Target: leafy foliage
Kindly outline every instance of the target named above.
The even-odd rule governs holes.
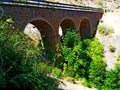
[[[73,31],[67,30],[63,40],[63,44],[60,48],[59,44],[57,47],[57,51],[58,51],[56,55],[58,57],[55,59],[58,59],[57,62],[61,62],[56,64],[61,67],[58,68],[61,68],[62,72],[62,75],[66,77],[72,78],[72,82],[74,77],[75,78],[81,80],[84,85],[91,87],[97,87],[99,89],[105,89],[107,90],[108,87],[101,88],[103,87],[100,86],[104,86],[105,81],[106,77],[106,63],[104,59],[103,61],[103,55],[104,57],[103,50],[103,45],[99,42],[97,38],[87,38],[89,37],[83,38],[79,38],[75,32]],[[71,40],[72,39],[74,40]],[[69,45],[70,44],[72,45]]]
[[[56,67],[52,69],[52,74],[53,76],[58,78],[59,77],[60,77],[62,72],[61,69],[60,69]]]
[[[106,69],[105,71],[106,65],[106,64],[102,59],[101,57],[97,56],[96,56],[92,62],[91,61],[89,72],[89,78],[90,82],[94,83],[98,88],[103,85],[105,77]]]
[[[98,56],[103,57],[104,56],[103,53],[103,45],[99,42],[97,38],[92,38],[94,39],[87,39],[86,38],[85,43],[90,46],[87,47],[87,53],[93,60],[94,58],[94,57]]]
[[[84,39],[79,38],[77,34],[72,30],[71,32],[71,30],[67,30],[65,36],[64,34],[63,44],[61,48],[57,54],[58,55],[63,58],[56,58],[59,59],[63,59],[61,60],[63,64],[61,64],[62,66],[61,65],[63,72],[62,76],[63,75],[64,76],[78,78],[84,78],[88,79],[90,78],[92,79],[98,76],[94,75],[92,76],[92,73],[100,74],[101,72],[105,72],[105,69],[106,65],[104,61],[102,60],[103,54],[103,47],[101,43],[95,38],[82,38]],[[99,66],[99,62],[101,63],[100,66],[101,64],[101,69],[99,68],[101,70],[97,71],[94,71],[94,67],[93,66],[97,67]],[[99,77],[102,78],[102,76],[106,73],[103,73],[103,75]],[[57,60],[58,62],[60,61],[58,60]],[[91,73],[91,76],[88,75],[90,75]],[[98,82],[100,82],[99,80]]]
[[[74,30],[68,29],[67,29],[64,36],[63,41],[64,46],[71,48],[75,47],[73,46],[76,45],[80,42],[79,37]]]
[[[87,47],[87,51],[86,51],[88,56],[91,57],[92,61],[90,62],[89,71],[89,76],[88,77],[90,85],[91,83],[90,87],[91,85],[94,86],[94,85],[97,86],[99,89],[99,86],[103,85],[104,80],[105,78],[106,72],[105,67],[106,69],[106,62],[102,59],[104,55],[103,54],[103,45],[97,40],[99,39],[94,38],[92,39],[87,39],[83,41],[88,45],[90,46]]]
[[[34,47],[34,46],[31,42],[29,38],[19,31],[15,29],[12,25],[5,22],[1,20],[0,23],[0,59],[0,88],[3,89],[8,89],[13,88],[27,90],[25,89],[34,90],[52,90],[54,89],[56,84],[53,80],[46,77],[46,72],[51,72],[49,71],[45,67],[49,66],[48,65],[46,66],[43,64],[41,64],[37,61],[39,57],[40,57],[42,52],[42,48],[40,47]]]
[[[116,66],[114,70],[112,70],[112,69],[108,71],[106,75],[106,79],[104,83],[104,86],[102,88],[103,90],[114,90],[112,89],[117,90],[119,90],[120,88],[120,64],[116,64]],[[107,88],[108,89],[106,89],[106,88]]]
[[[88,56],[87,58],[86,55],[85,51],[82,50],[83,45],[82,42],[78,36],[77,33],[76,33],[73,31],[69,31],[71,30],[67,31],[66,32],[66,33],[64,37],[63,43],[64,45],[62,49],[62,54],[64,62],[62,63],[64,63],[63,66],[63,74],[66,76],[74,77],[79,78],[81,75],[81,77],[85,76],[87,72],[85,71],[87,70],[84,70],[88,68],[86,67],[89,63],[89,61],[88,61],[89,59],[87,61]]]
[[[51,67],[49,62],[45,62],[39,63],[38,59],[40,58],[44,50],[40,47],[34,47],[29,38],[19,31],[14,28],[11,24],[7,24],[11,22],[11,20],[10,19],[8,23],[1,21],[0,24],[0,75],[0,88],[4,89],[13,88],[21,89],[40,90],[54,90],[57,84],[54,80],[47,77],[46,76],[47,73],[52,73],[56,77],[61,77],[61,75],[69,77],[73,82],[73,78],[81,79],[83,83],[88,86],[94,86],[101,90],[119,90],[120,88],[120,64],[116,65],[115,69],[107,71],[105,70],[106,66],[106,62],[101,58],[105,55],[103,55],[103,45],[95,38],[79,38],[77,34],[72,30],[67,30],[66,33],[63,38],[63,42],[62,46],[58,45],[56,47],[56,54],[49,52],[48,53],[49,58],[53,61],[54,65]]]

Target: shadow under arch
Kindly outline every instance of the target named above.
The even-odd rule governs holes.
[[[40,42],[42,42],[43,43],[44,49],[48,49],[54,51],[55,48],[54,43],[55,43],[55,39],[53,37],[54,37],[54,32],[50,24],[44,20],[38,19],[37,20],[33,20],[29,22],[31,24],[36,27],[35,28],[37,28],[40,34],[41,37]],[[34,27],[33,27],[34,28]],[[33,30],[34,30],[34,29]]]
[[[91,35],[91,27],[90,22],[87,18],[83,18],[81,21],[79,31],[80,29],[80,36],[83,37],[87,36],[90,37]]]
[[[75,24],[74,23],[71,19],[67,18],[68,19],[63,19],[60,24],[59,27],[61,27],[61,28],[63,32],[64,35],[65,31],[65,30],[70,29],[71,30],[75,30],[76,28],[75,29]]]

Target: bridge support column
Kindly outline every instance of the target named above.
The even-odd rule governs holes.
[[[60,44],[60,38],[58,32],[58,30],[54,27],[56,29],[51,30],[54,32],[54,35],[48,37],[48,39],[50,43],[50,50],[54,52],[56,52],[56,45],[59,44]]]
[[[60,44],[60,40],[59,35],[56,35],[52,37],[46,37],[49,38],[50,45],[49,49],[54,52],[56,51],[56,45],[59,44]]]
[[[49,41],[50,45],[48,48],[49,49],[54,52],[55,50],[55,43],[56,45],[54,36],[51,37],[47,37]]]
[[[80,37],[80,34],[79,25],[76,25],[76,31],[79,37]]]

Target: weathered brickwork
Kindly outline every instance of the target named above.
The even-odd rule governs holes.
[[[54,50],[55,50],[54,45],[55,47],[55,44],[60,42],[58,31],[59,30],[59,26],[61,26],[63,30],[69,27],[71,27],[75,29],[78,34],[78,35],[83,36],[87,35],[92,36],[94,36],[96,32],[97,28],[97,25],[102,16],[103,12],[85,11],[72,10],[58,9],[54,9],[39,7],[22,6],[12,5],[1,5],[4,11],[4,15],[7,17],[12,17],[14,21],[15,26],[21,30],[24,30],[25,26],[29,23],[31,23],[35,25],[40,31],[44,36],[45,37],[49,40],[51,44],[51,48]]]

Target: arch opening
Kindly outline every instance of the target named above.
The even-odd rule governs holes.
[[[90,23],[88,19],[83,19],[80,24],[80,35],[81,37],[90,36],[91,34],[91,30]]]
[[[55,50],[53,50],[54,48],[53,43],[55,42],[53,38],[52,38],[54,35],[52,28],[48,23],[42,20],[34,20],[36,21],[31,21],[33,22],[28,23],[24,30],[25,33],[35,42],[35,46],[41,45],[43,48],[44,49],[49,49],[53,51]]]
[[[64,35],[65,31],[65,30],[70,29],[71,30],[75,30],[75,25],[73,21],[69,19],[66,19],[62,21],[60,25],[61,28],[63,32]]]
[[[62,21],[59,27],[59,29],[58,33],[60,37],[60,42],[63,43],[63,38],[66,32],[66,30],[75,30],[75,25],[73,21],[69,19],[66,19]]]

